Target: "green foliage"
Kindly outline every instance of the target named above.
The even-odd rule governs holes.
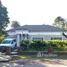
[[[7,13],[8,15],[7,8],[2,5],[1,0],[0,2],[0,33],[5,33],[5,27],[6,29],[8,22],[9,24],[9,19]]]
[[[23,46],[24,50],[31,50],[42,51],[46,50],[46,47],[48,50],[48,46],[52,46],[55,50],[62,50],[66,51],[67,49],[67,40],[61,41],[63,40],[48,40],[44,41],[40,40],[42,41],[21,41],[21,44],[20,44],[22,48]]]
[[[60,28],[62,28],[67,29],[67,21],[63,18],[61,16],[57,16],[59,17],[56,17],[54,21],[53,26]]]
[[[21,44],[20,44],[22,48],[23,46],[23,50],[27,50],[29,46],[30,42],[30,41],[27,40],[23,41],[25,40],[21,41]]]
[[[0,34],[0,44],[2,42],[5,36],[2,34]]]
[[[11,26],[12,28],[16,28],[20,26],[19,22],[17,21],[12,21],[12,25]]]
[[[45,48],[43,47],[46,47],[46,43],[42,41],[32,41],[32,43],[30,45],[30,49],[37,50],[44,50]]]

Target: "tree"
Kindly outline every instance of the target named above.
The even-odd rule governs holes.
[[[16,28],[20,26],[19,22],[17,21],[12,21],[11,27],[14,28]]]
[[[53,26],[60,28],[62,28],[67,29],[67,21],[63,18],[60,16],[58,16],[54,21]]]
[[[56,27],[62,28],[62,35],[67,38],[67,36],[64,32],[66,29],[67,31],[67,21],[63,18],[60,16],[58,16],[54,21],[53,25]]]
[[[6,29],[8,22],[9,24],[9,19],[7,13],[8,15],[7,9],[4,5],[3,7],[1,0],[0,1],[0,33],[5,33],[5,29]]]

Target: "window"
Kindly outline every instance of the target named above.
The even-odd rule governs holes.
[[[1,43],[4,44],[8,44],[12,43],[12,40],[5,40]]]
[[[23,38],[26,39],[24,38],[28,39],[29,37],[29,35],[27,34],[23,34]]]
[[[51,40],[62,40],[62,37],[51,37]]]
[[[43,38],[33,38],[33,40],[43,40]]]

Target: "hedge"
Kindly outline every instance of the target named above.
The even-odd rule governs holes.
[[[26,40],[28,41],[21,41],[21,44],[20,44],[22,48],[23,46],[23,50],[35,50],[40,51],[38,50],[42,51],[46,49],[47,47],[52,46],[54,48],[62,50],[67,50],[67,40],[62,40],[64,41],[60,40],[48,40],[42,41],[44,40],[36,41],[30,41]]]

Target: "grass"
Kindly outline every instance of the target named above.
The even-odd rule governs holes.
[[[40,57],[36,56],[25,56],[21,55],[21,57],[19,54],[19,56],[12,58],[12,60],[16,60],[23,59],[67,59],[67,55],[61,56],[44,56]]]
[[[44,57],[46,56],[41,57],[33,56],[19,56],[20,59],[67,59],[67,58],[66,54],[65,56],[48,56]]]
[[[19,56],[19,58],[24,59],[38,59],[49,58],[56,58],[54,57],[43,57],[31,56]]]

